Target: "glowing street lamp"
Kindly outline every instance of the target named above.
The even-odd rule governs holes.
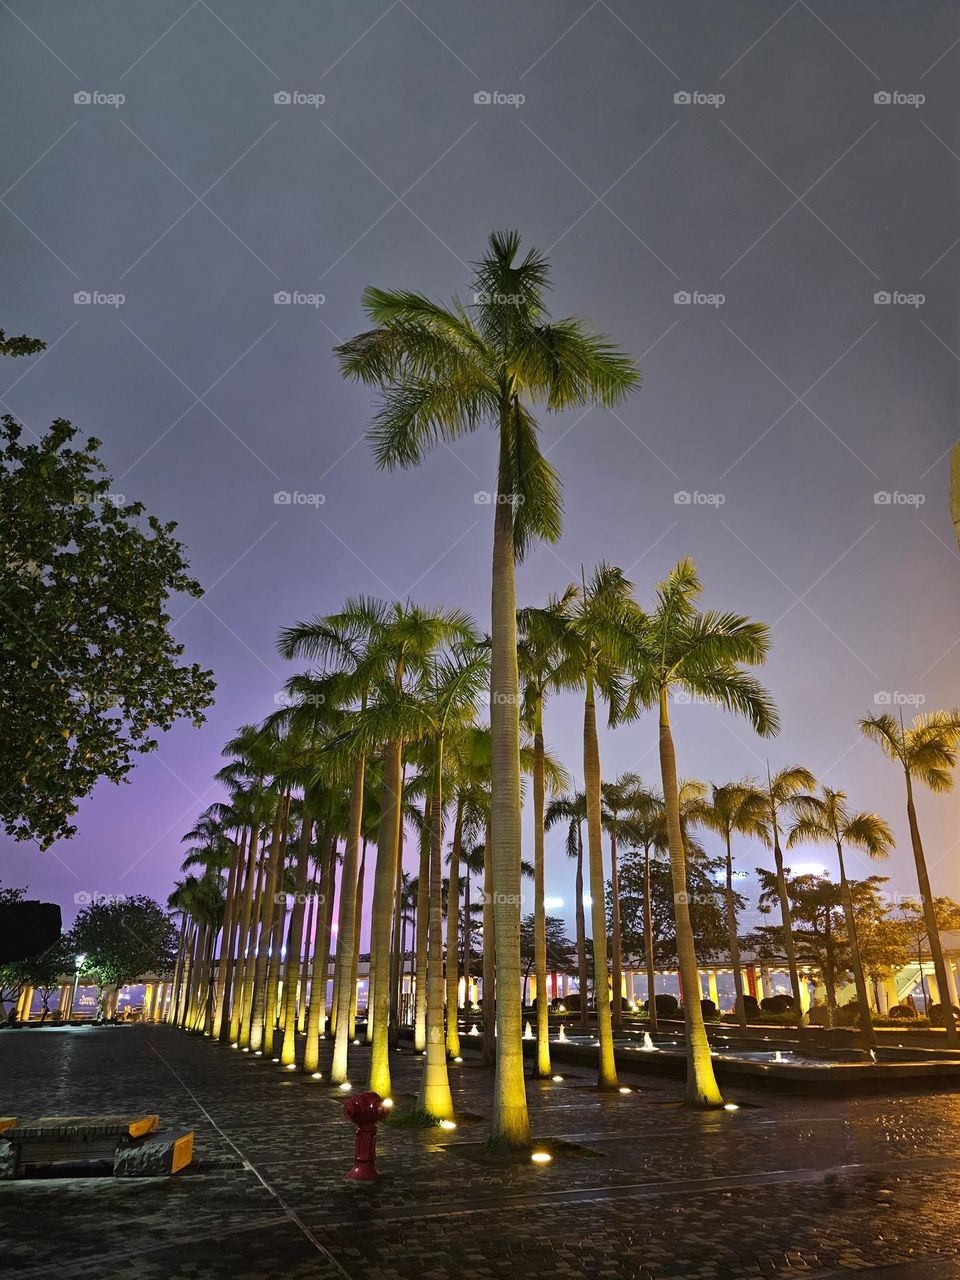
[[[83,965],[86,959],[86,954],[82,953],[75,956],[75,962],[76,966],[71,1007],[71,1018],[76,1005],[79,979]]]

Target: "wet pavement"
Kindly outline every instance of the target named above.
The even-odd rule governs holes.
[[[619,1280],[749,1280],[772,1275],[827,1277],[852,1274],[896,1280],[960,1280],[960,1094],[929,1092],[854,1099],[776,1095],[742,1086],[726,1090],[739,1111],[703,1113],[684,1108],[678,1081],[624,1074],[630,1094],[598,1095],[586,1070],[563,1063],[563,1082],[528,1082],[534,1136],[560,1143],[550,1165],[491,1163],[485,1156],[492,1079],[471,1054],[450,1069],[459,1124],[451,1133],[390,1123],[380,1128],[378,1184],[345,1183],[353,1152],[353,1130],[342,1115],[343,1094],[270,1063],[159,1026],[0,1032],[0,1114],[18,1116],[155,1110],[163,1125],[195,1130],[194,1164],[171,1179],[40,1179],[0,1183],[0,1277],[33,1280],[181,1279],[289,1280],[425,1280],[596,1276]],[[397,1058],[394,1085],[398,1114],[417,1091],[422,1061],[406,1048]],[[351,1049],[355,1082],[362,1088],[368,1050]]]

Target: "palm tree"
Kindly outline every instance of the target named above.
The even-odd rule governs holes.
[[[635,626],[635,680],[630,694],[633,708],[656,706],[659,713],[659,750],[675,908],[678,959],[683,989],[687,1056],[687,1099],[692,1104],[709,1107],[722,1105],[722,1096],[715,1079],[698,992],[700,988],[695,946],[687,898],[686,854],[680,820],[677,767],[669,713],[670,692],[675,689],[745,715],[761,735],[775,734],[779,726],[777,712],[764,688],[742,669],[742,664],[762,664],[770,644],[767,626],[729,612],[698,612],[695,601],[702,587],[692,560],[684,559],[658,587],[656,604],[649,616],[638,617]]]
[[[415,467],[435,442],[455,440],[487,421],[499,436],[492,576],[492,662],[490,701],[493,748],[493,794],[491,820],[494,872],[497,984],[512,997],[497,1002],[497,1058],[491,1140],[505,1145],[526,1144],[529,1134],[521,1041],[522,1009],[512,994],[520,990],[520,828],[519,699],[515,583],[515,565],[535,539],[557,540],[561,524],[559,478],[540,451],[532,408],[539,403],[556,412],[592,402],[606,407],[618,403],[640,383],[635,363],[605,338],[589,331],[576,319],[549,322],[544,301],[550,278],[546,258],[532,250],[519,261],[519,234],[494,233],[473,277],[474,305],[443,306],[413,292],[366,289],[363,304],[374,327],[337,348],[343,374],[378,388],[383,399],[370,433],[379,468]]]
[[[475,700],[485,684],[489,670],[489,650],[475,644],[434,662],[434,670],[424,711],[429,734],[433,742],[434,758],[430,842],[430,884],[427,983],[427,1038],[424,1070],[417,1106],[421,1113],[439,1121],[453,1118],[453,1105],[449,1086],[444,1029],[444,991],[442,917],[442,865],[444,742],[447,733],[473,714]],[[455,954],[447,956],[447,964],[456,966]],[[456,1019],[456,1001],[447,1014]]]
[[[838,859],[841,894],[851,954],[851,963],[856,987],[860,1026],[867,1044],[874,1045],[875,1039],[857,931],[853,902],[844,862],[844,845],[852,845],[863,850],[873,860],[882,860],[889,856],[895,842],[890,826],[877,814],[864,811],[853,815],[848,810],[846,793],[823,786],[820,795],[805,796],[794,801],[794,808],[797,816],[788,836],[788,849],[807,842],[835,844]]]
[[[652,898],[651,883],[651,850],[666,852],[667,848],[665,808],[661,796],[653,789],[639,790],[632,795],[628,830],[626,834],[631,843],[644,850],[644,951],[648,998],[648,1025],[651,1035],[658,1034],[655,981],[655,961],[653,945]]]
[[[767,798],[749,779],[739,782],[720,785],[712,784],[709,802],[703,808],[699,816],[699,821],[723,837],[725,849],[725,902],[730,956],[734,979],[736,1016],[741,1027],[746,1028],[747,1024],[733,880],[734,875],[732,841],[734,833],[763,840],[766,836],[765,817]]]
[[[603,804],[602,822],[610,837],[611,863],[611,902],[612,982],[613,998],[612,1013],[614,1030],[622,1030],[622,952],[618,855],[618,842],[623,836],[631,833],[629,814],[633,812],[644,792],[639,776],[632,772],[625,772],[613,783],[605,783],[600,787]]]
[[[374,682],[382,676],[382,652],[380,645],[387,607],[379,600],[360,597],[347,600],[339,613],[298,624],[281,632],[277,648],[284,658],[306,657],[315,661],[330,661],[341,678],[344,700],[349,693],[363,711]],[[338,1012],[330,1081],[336,1085],[348,1081],[349,1010],[351,1001],[352,955],[357,942],[355,924],[356,892],[364,797],[366,754],[358,752],[351,755],[352,775],[349,822],[341,881],[337,954],[342,956],[338,974],[337,1008]],[[296,981],[291,981],[291,965],[298,971],[303,922],[302,886],[298,885],[291,922],[292,953],[288,948],[285,1031],[280,1065],[289,1066],[295,1062],[295,1021]],[[315,810],[306,806],[306,795],[299,860],[307,859]],[[343,745],[337,737],[337,749]]]
[[[891,759],[900,763],[904,773],[908,820],[923,913],[941,1001],[945,1010],[949,1008],[951,985],[948,978],[937,919],[913,797],[913,778],[917,779],[935,793],[940,794],[951,791],[953,783],[952,770],[956,767],[960,742],[960,710],[951,710],[918,715],[908,730],[888,713],[867,717],[859,722],[862,733],[878,743]],[[953,1017],[945,1017],[945,1032],[948,1045],[956,1046],[960,1041]]]
[[[790,975],[794,1004],[793,1012],[798,1030],[802,1029],[804,1015],[791,910],[785,875],[782,850],[780,844],[779,813],[802,794],[812,792],[816,785],[816,780],[810,770],[798,765],[783,768],[771,777],[769,767],[767,773],[767,797],[768,805],[766,843],[774,848],[775,870],[785,951]]]
[[[553,799],[547,807],[545,815],[545,829],[549,830],[560,821],[566,820],[568,824],[566,847],[567,856],[576,860],[575,895],[576,944],[581,1026],[586,1027],[588,1023],[587,996],[588,982],[584,904],[583,854],[582,825],[586,818],[586,796],[582,791],[569,795],[562,795]]]
[[[545,791],[543,717],[544,701],[553,684],[557,665],[562,657],[562,641],[575,589],[569,588],[561,597],[551,596],[545,608],[528,608],[518,611],[518,643],[519,673],[522,681],[523,721],[533,733],[533,801],[535,886],[534,891],[534,964],[537,994],[537,1076],[548,1079],[552,1073],[549,1044],[549,1007],[547,999],[547,957],[544,848],[545,822]]]

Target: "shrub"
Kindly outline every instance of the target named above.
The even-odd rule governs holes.
[[[656,1009],[658,1016],[665,1018],[676,1018],[679,1012],[680,1008],[678,1000],[672,995],[668,993],[658,993],[655,997]],[[643,1005],[643,1009],[648,1012],[649,1010],[649,1002],[645,1001]]]
[[[743,997],[744,1011],[748,1020],[757,1016],[760,1011],[760,1006],[755,997],[749,994],[745,993]]]
[[[765,1012],[776,1014],[782,1014],[792,1010],[795,1002],[793,996],[783,993],[764,998],[760,1003],[760,1008]]]
[[[715,1021],[719,1020],[719,1011],[717,1006],[710,998],[704,998],[700,1001],[703,1018],[707,1021]]]
[[[901,1004],[891,1007],[888,1011],[887,1018],[897,1021],[914,1020],[918,1020],[918,1015],[917,1010],[912,1006],[908,1004]]]
[[[930,1005],[927,1011],[927,1015],[931,1026],[945,1026],[945,1015],[943,1003],[936,1003]],[[952,1006],[954,1021],[960,1018],[960,1009],[956,1006]]]

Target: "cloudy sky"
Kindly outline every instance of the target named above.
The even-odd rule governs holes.
[[[888,866],[895,891],[913,888],[899,777],[854,723],[880,699],[913,712],[960,702],[960,566],[947,503],[948,451],[957,434],[960,138],[960,22],[955,4],[889,1],[490,0],[469,6],[440,0],[155,0],[0,4],[0,69],[6,103],[0,203],[3,327],[47,339],[43,356],[3,366],[2,406],[36,432],[61,415],[101,438],[117,492],[178,523],[205,596],[173,610],[190,658],[215,669],[219,699],[202,731],[179,726],[121,789],[104,784],[81,808],[79,836],[46,852],[5,842],[0,878],[72,907],[75,894],[144,891],[165,898],[181,860],[180,835],[214,798],[220,746],[238,724],[265,716],[291,670],[275,653],[278,627],[337,607],[348,592],[462,605],[487,624],[492,510],[474,499],[494,483],[494,440],[488,431],[436,452],[414,473],[378,474],[363,437],[372,410],[368,393],[340,380],[330,348],[364,326],[358,300],[365,284],[410,287],[444,298],[462,292],[491,228],[514,227],[554,263],[553,312],[586,316],[640,358],[645,388],[618,412],[561,415],[542,421],[545,449],[566,484],[563,541],[536,550],[520,571],[520,600],[536,603],[603,558],[624,567],[642,600],[679,557],[693,555],[705,581],[704,601],[770,622],[775,644],[764,675],[783,713],[782,736],[769,744],[711,708],[678,706],[674,717],[681,772],[718,782],[797,760],[892,820],[901,846]],[[920,798],[934,886],[960,898],[959,799]],[[630,768],[656,778],[655,725],[649,717],[602,738],[605,776]],[[548,711],[550,742],[578,773],[579,706],[563,698]],[[572,877],[559,840],[549,856],[548,893],[571,902]]]

